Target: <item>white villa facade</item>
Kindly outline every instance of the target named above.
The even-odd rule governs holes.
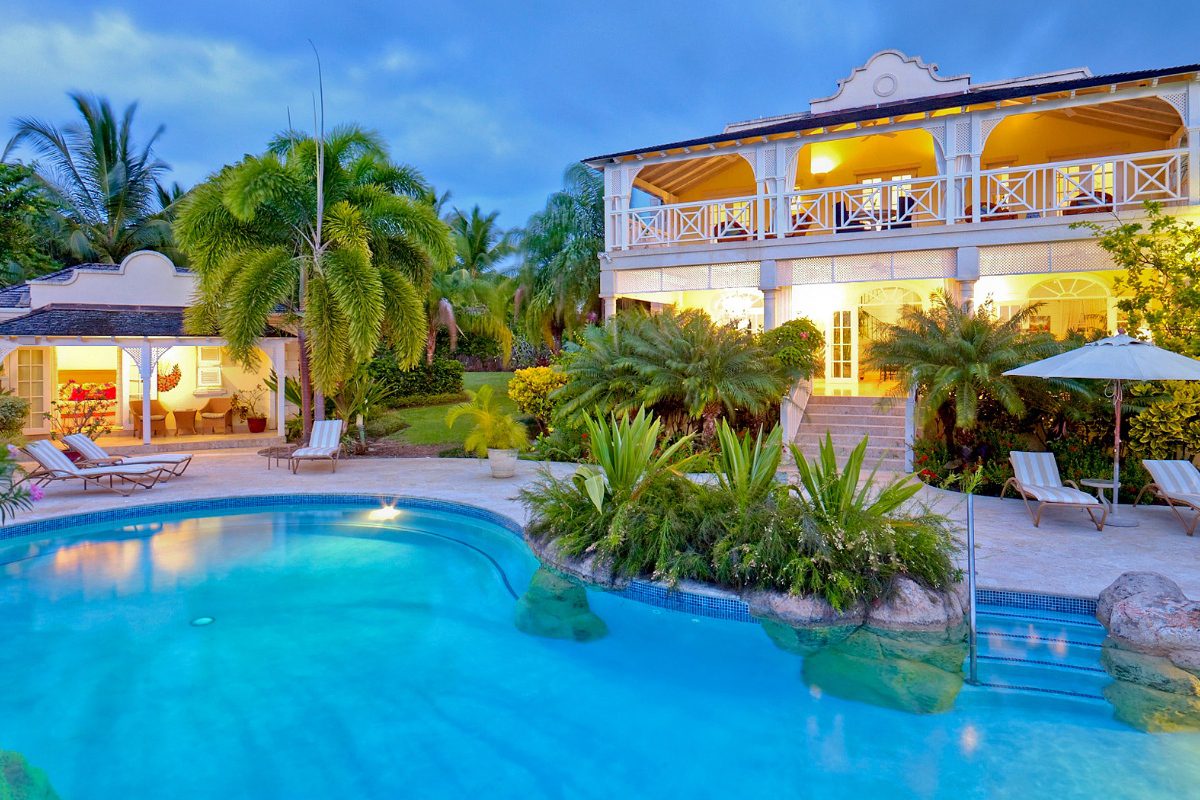
[[[944,289],[960,300],[991,298],[1001,314],[1032,299],[1046,303],[1033,325],[1060,335],[1085,328],[1112,331],[1118,325],[1111,260],[1076,222],[1139,218],[1145,201],[1160,201],[1172,214],[1200,219],[1200,65],[1097,76],[1082,68],[989,83],[940,75],[936,66],[896,51],[882,51],[840,81],[834,94],[811,102],[809,111],[727,125],[719,134],[589,158],[586,163],[604,172],[606,219],[600,290],[608,313],[625,303],[704,308],[716,318],[764,329],[803,315],[824,327],[828,344],[824,376],[812,389],[818,395],[879,395],[887,389],[889,376],[869,374],[859,357],[881,323],[895,322],[904,306],[928,303],[931,292]]]
[[[213,398],[230,398],[234,393],[263,386],[272,369],[278,375],[295,375],[297,355],[295,338],[269,330],[258,345],[263,355],[253,372],[233,363],[223,349],[226,342],[218,337],[189,336],[184,330],[183,314],[195,294],[196,277],[161,254],[147,251],[132,254],[120,264],[88,264],[72,267],[0,291],[0,383],[31,403],[24,434],[34,439],[51,434],[52,403],[68,392],[71,383],[103,388],[116,400],[111,419],[113,429],[150,445],[152,438],[151,414],[143,415],[141,429],[134,431],[131,401],[141,401],[146,394],[168,412],[161,424],[168,436],[198,427],[193,416]],[[264,405],[270,436],[283,436],[287,409],[283,393],[267,393]],[[169,389],[160,389],[158,371],[175,372]],[[246,432],[245,422],[234,421],[234,434]]]

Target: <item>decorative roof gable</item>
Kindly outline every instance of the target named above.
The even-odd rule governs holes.
[[[855,68],[848,77],[839,81],[837,91],[831,96],[811,100],[810,111],[815,114],[846,109],[864,107],[918,98],[965,92],[970,89],[970,75],[948,77],[938,76],[936,64],[927,64],[919,57],[910,57],[897,50],[884,50],[873,54],[863,66]]]

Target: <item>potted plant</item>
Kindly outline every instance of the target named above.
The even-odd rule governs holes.
[[[493,387],[484,384],[477,392],[468,391],[469,401],[455,405],[449,411],[446,418],[447,427],[451,427],[464,415],[474,423],[464,440],[463,448],[481,458],[487,456],[492,476],[496,478],[505,478],[514,476],[518,453],[528,442],[528,435],[524,426],[508,414],[501,414],[497,407]]]
[[[235,392],[231,400],[231,407],[235,414],[246,422],[249,432],[254,433],[261,433],[265,431],[267,422],[266,414],[261,410],[266,390],[261,387],[255,387],[250,389]]]

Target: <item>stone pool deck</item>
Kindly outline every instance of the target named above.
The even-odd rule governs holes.
[[[1080,510],[1052,508],[1044,514],[1040,528],[1034,528],[1020,500],[978,497],[976,508],[978,586],[1092,598],[1126,570],[1154,570],[1174,579],[1188,596],[1200,597],[1200,537],[1187,537],[1168,509],[1155,506],[1120,510],[1141,522],[1138,528],[1108,528],[1098,533]],[[485,462],[465,459],[346,459],[331,473],[328,464],[306,464],[297,475],[277,467],[267,471],[266,461],[252,450],[234,449],[197,453],[186,475],[126,498],[111,492],[81,489],[67,484],[52,484],[32,512],[18,515],[18,522],[115,507],[228,496],[285,493],[378,493],[452,500],[486,508],[525,523],[526,513],[515,497],[518,490],[533,480],[541,464],[521,461],[515,479],[492,480]],[[962,496],[926,487],[920,496],[938,511],[965,525],[965,503]],[[570,474],[573,464],[550,464],[556,475]]]

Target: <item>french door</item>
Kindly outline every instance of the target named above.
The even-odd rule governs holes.
[[[49,350],[44,348],[22,348],[17,350],[16,361],[15,391],[17,395],[29,402],[29,412],[24,432],[32,434],[47,433],[50,429],[50,422],[46,415],[51,410],[50,406],[51,378],[52,368]]]
[[[830,388],[855,388],[857,383],[857,328],[856,311],[852,309],[834,310],[830,323],[827,351],[826,382]]]

